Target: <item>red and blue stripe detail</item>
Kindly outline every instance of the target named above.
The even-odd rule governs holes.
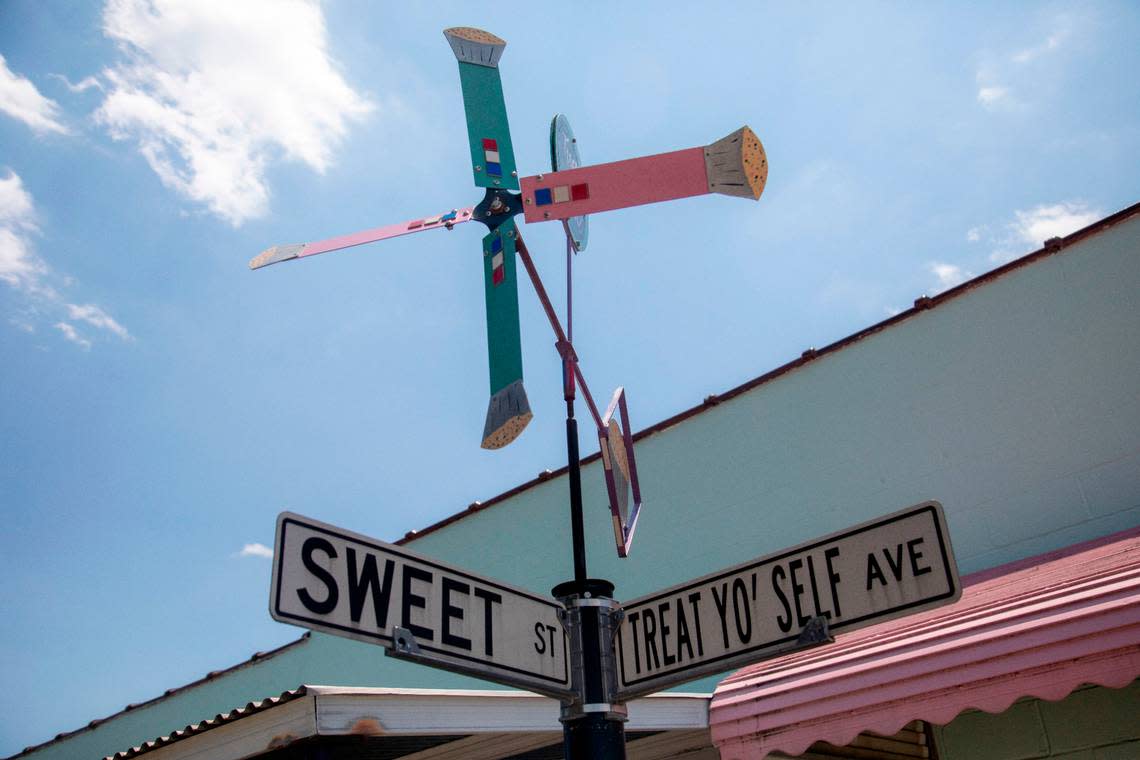
[[[482,142],[484,153],[484,163],[486,173],[491,176],[502,177],[502,168],[497,140],[483,137]]]
[[[589,183],[579,183],[572,185],[565,185],[546,188],[536,189],[534,193],[534,202],[536,206],[542,206],[566,202],[585,200],[589,199]]]
[[[492,284],[496,286],[504,282],[505,278],[504,257],[502,240],[501,236],[497,236],[492,239],[490,253],[492,257]]]

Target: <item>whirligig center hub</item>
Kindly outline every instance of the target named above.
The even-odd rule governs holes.
[[[522,195],[499,188],[487,188],[484,199],[474,208],[473,219],[486,225],[488,229],[493,231],[504,222],[518,214],[522,213]]]

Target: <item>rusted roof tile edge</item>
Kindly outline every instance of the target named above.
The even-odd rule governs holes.
[[[797,358],[722,393],[707,396],[702,403],[656,423],[631,435],[635,442],[667,429],[788,373],[823,356],[834,353],[950,300],[1014,271],[1056,254],[1075,243],[1101,233],[1140,212],[1140,203],[1136,203],[1068,235],[1047,240],[1041,248],[933,296],[922,295],[916,299],[912,308],[908,309],[821,348],[808,348]],[[473,513],[479,512],[544,482],[565,474],[569,467],[563,466],[555,470],[546,470],[538,476],[482,502],[476,501],[464,509],[422,529],[410,531],[394,543],[403,545],[442,529]],[[582,466],[597,460],[601,452],[595,452],[579,460]]]
[[[301,637],[274,649],[264,652],[256,652],[248,659],[227,668],[210,672],[206,676],[183,685],[166,690],[163,694],[143,702],[129,704],[124,709],[102,718],[94,719],[84,726],[74,730],[58,734],[53,738],[42,743],[26,747],[20,752],[4,760],[15,760],[26,755],[95,728],[124,714],[154,704],[225,675],[247,667],[255,663],[272,658],[311,639],[311,632],[306,631]]]

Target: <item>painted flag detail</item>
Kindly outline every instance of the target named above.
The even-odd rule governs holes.
[[[496,286],[505,281],[505,273],[503,247],[502,239],[499,235],[492,239],[489,253],[492,257],[491,265],[492,269],[492,284]]]
[[[586,200],[590,198],[588,182],[572,185],[564,185],[547,188],[542,188],[534,190],[534,202],[535,206],[541,206],[574,201]]]
[[[458,217],[458,210],[452,210],[451,212],[419,220],[414,220],[407,225],[407,230],[412,230],[430,226],[443,222],[453,222]]]
[[[503,266],[504,260],[502,252],[495,254],[492,260],[492,281],[494,285],[499,285],[505,280],[505,270]]]
[[[483,138],[482,142],[485,170],[488,175],[502,177],[502,166],[498,147],[497,140],[489,138]]]

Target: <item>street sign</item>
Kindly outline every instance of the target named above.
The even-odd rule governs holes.
[[[270,604],[270,615],[278,621],[388,647],[390,654],[408,657],[430,665],[553,696],[564,697],[572,693],[567,639],[558,617],[561,606],[554,601],[380,541],[284,511],[278,516]]]
[[[623,700],[658,691],[705,675],[723,672],[799,648],[801,634],[815,619],[814,629],[823,618],[831,632],[847,631],[957,601],[961,591],[941,504],[930,501],[770,556],[754,560],[623,604],[625,616],[618,633],[619,694]]]

